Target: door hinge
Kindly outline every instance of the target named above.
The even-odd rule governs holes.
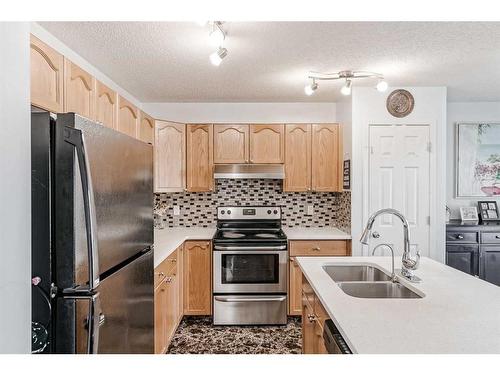
[[[425,221],[427,221],[427,225],[430,225],[430,220],[431,222],[430,218],[431,220],[430,216],[427,216],[427,220]]]
[[[373,156],[374,152],[374,147],[372,146],[371,145],[370,150],[370,151]]]
[[[427,142],[427,151],[430,152],[432,151],[432,144],[431,142]]]

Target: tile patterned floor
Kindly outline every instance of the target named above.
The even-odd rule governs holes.
[[[301,329],[300,318],[289,318],[287,326],[213,326],[211,317],[185,317],[180,324],[173,338],[169,348],[166,354],[301,354]]]

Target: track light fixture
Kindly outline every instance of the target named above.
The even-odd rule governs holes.
[[[227,55],[228,52],[226,48],[220,47],[219,48],[219,49],[211,54],[209,57],[211,63],[215,66],[219,66],[222,61]]]
[[[226,36],[226,34],[222,27],[223,22],[219,21],[214,21],[209,23],[211,26],[211,31],[209,35],[209,42],[211,46],[217,47],[217,50],[211,54],[210,53],[209,59],[211,63],[215,66],[219,66],[224,58],[228,55],[228,50],[225,48],[223,46]]]
[[[318,87],[318,85],[315,81],[314,77],[311,85],[306,85],[304,89],[306,95],[311,96]]]
[[[383,75],[375,72],[345,70],[335,73],[330,73],[310,72],[308,78],[312,80],[311,84],[306,86],[304,91],[306,95],[312,95],[314,91],[318,88],[316,81],[319,80],[332,80],[345,79],[345,84],[340,90],[343,95],[350,95],[352,91],[352,82],[354,79],[367,78],[377,78],[378,82],[375,88],[380,92],[386,91],[388,87],[387,83],[384,79]]]

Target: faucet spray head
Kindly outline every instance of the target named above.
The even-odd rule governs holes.
[[[371,233],[371,229],[367,226],[364,230],[361,236],[360,241],[361,243],[365,245],[369,245]]]

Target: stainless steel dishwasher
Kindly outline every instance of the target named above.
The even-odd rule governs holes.
[[[329,354],[352,354],[352,352],[337,328],[331,319],[325,320],[325,329],[324,327],[323,335],[325,346]]]

